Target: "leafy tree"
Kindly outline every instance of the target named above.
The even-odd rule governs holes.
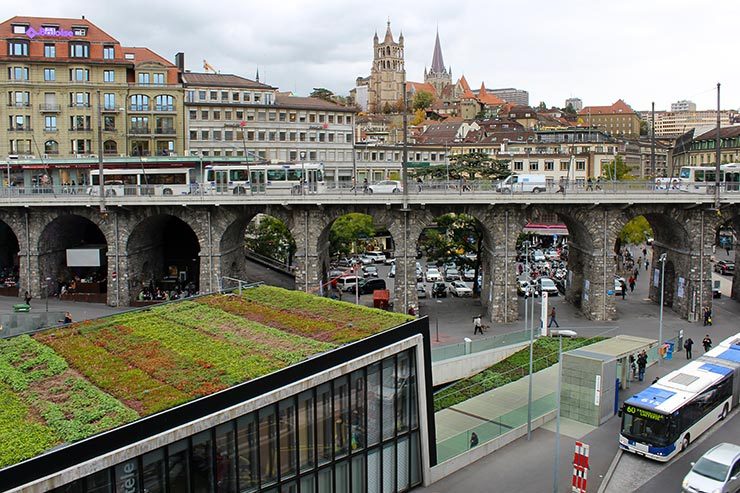
[[[538,109],[542,110],[546,110],[547,108],[547,106],[545,102],[543,101],[541,101],[538,106]]]
[[[421,109],[424,110],[430,108],[434,101],[434,97],[431,93],[424,91],[420,91],[416,93],[415,92],[412,103],[412,109],[417,110]]]
[[[643,216],[637,216],[625,225],[620,233],[619,237],[621,244],[640,244],[650,237],[654,237],[653,231],[647,219]]]
[[[564,113],[571,115],[576,115],[577,113],[572,104],[570,102],[563,110]]]
[[[322,99],[328,101],[333,101],[334,96],[333,92],[325,88],[313,88],[313,90],[310,94],[310,97]]]
[[[414,112],[414,116],[410,123],[412,125],[418,125],[423,122],[426,118],[426,114],[424,110],[422,109],[418,109]]]
[[[649,134],[649,130],[650,130],[648,122],[645,120],[640,120],[640,134],[641,136],[645,136]]]
[[[636,178],[631,174],[631,170],[629,167],[624,161],[621,155],[617,155],[614,160],[613,160],[602,168],[602,177],[609,180],[615,179],[618,180],[630,180]]]
[[[355,248],[357,241],[372,238],[375,233],[375,229],[372,217],[368,215],[359,213],[350,213],[338,218],[332,226],[329,233],[330,251],[331,255],[351,253]]]
[[[387,101],[383,107],[382,112],[385,114],[390,114],[393,110],[392,106],[391,106]]]
[[[449,157],[449,167],[442,164],[425,168],[419,168],[414,170],[415,176],[436,180],[442,180],[446,179],[448,171],[451,180],[468,179],[483,179],[492,180],[504,178],[511,174],[507,160],[494,159],[487,154],[480,152],[470,152],[472,153],[453,155]]]
[[[247,226],[245,234],[245,247],[256,253],[279,261],[287,265],[291,265],[296,249],[296,244],[287,226],[281,221],[271,216],[261,215],[258,220],[253,221]]]

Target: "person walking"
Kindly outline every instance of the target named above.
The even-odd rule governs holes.
[[[708,326],[712,326],[713,325],[712,316],[712,311],[710,307],[708,307],[706,308],[707,312],[706,316],[707,318],[707,324]]]
[[[26,290],[24,296],[24,300],[25,304],[30,306],[30,302],[32,298],[29,292],[29,291]]]
[[[479,439],[476,433],[474,432],[471,433],[470,442],[470,448],[473,448],[479,444]]]
[[[623,279],[620,279],[621,293],[623,301],[624,300],[626,299],[627,286]]]
[[[644,379],[646,366],[647,366],[647,356],[644,350],[638,355],[637,359],[638,375],[638,379],[641,383]]]
[[[704,349],[704,353],[710,350],[712,346],[712,341],[708,334],[707,333],[702,341],[702,344]]]
[[[630,292],[634,292],[635,285],[636,283],[634,276],[630,276],[630,277],[628,280],[629,285],[630,289]]]
[[[639,256],[637,262],[638,268],[642,268],[642,264],[643,260],[642,256]]]
[[[709,317],[710,319],[709,313],[709,309],[708,307],[704,307],[702,311],[703,311],[703,326],[705,326],[709,325]]]
[[[694,343],[692,339],[689,337],[684,343],[684,348],[686,352],[686,359],[692,359],[692,347]]]
[[[649,263],[650,265],[649,259],[646,258],[645,261],[645,268],[647,272],[649,269]]]
[[[631,375],[632,380],[636,379],[637,377],[637,367],[636,360],[634,354],[629,355],[629,367]]]
[[[559,325],[556,319],[556,309],[554,306],[551,308],[550,315],[550,319],[548,324],[548,328],[550,328],[554,322],[555,326],[556,324],[556,328],[559,328]]]
[[[482,324],[480,315],[476,315],[473,320],[474,326],[474,335],[478,334],[479,332],[482,336],[483,335]]]

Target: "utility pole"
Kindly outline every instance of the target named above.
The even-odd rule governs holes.
[[[97,130],[98,144],[98,176],[99,178],[100,214],[106,214],[105,194],[104,185],[104,173],[103,152],[104,148],[103,144],[102,121],[101,94],[99,89],[97,93],[98,126]]]
[[[721,119],[720,96],[720,83],[717,83],[717,120],[716,143],[715,142],[716,152],[715,177],[715,208],[718,212],[720,208],[720,184],[721,162]]]
[[[405,64],[403,70],[403,81],[402,85],[403,95],[403,148],[402,176],[403,198],[403,208],[404,210],[408,209],[408,178],[407,174],[408,170],[407,168],[408,154],[408,126],[407,115],[408,103],[406,85],[406,77]]]
[[[655,153],[656,149],[655,134],[655,104],[656,103],[652,102],[651,117],[651,171],[653,180],[657,177],[656,162],[656,158]]]

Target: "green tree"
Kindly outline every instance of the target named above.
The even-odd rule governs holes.
[[[350,213],[338,218],[333,224],[329,232],[330,252],[331,255],[342,254],[349,254],[354,250],[358,241],[368,240],[374,236],[375,230],[372,217],[368,215],[359,213]]]
[[[641,136],[645,136],[649,134],[649,125],[647,121],[645,120],[640,120],[640,134]]]
[[[333,92],[325,88],[319,87],[321,88],[313,88],[313,90],[310,94],[310,97],[324,100],[329,101],[333,101],[334,96]]]
[[[631,180],[635,178],[631,173],[631,169],[629,167],[624,161],[621,155],[617,155],[614,160],[613,160],[602,168],[602,178],[609,180]]]
[[[472,152],[465,154],[451,155],[449,158],[449,167],[442,164],[425,168],[419,168],[414,170],[415,176],[435,180],[442,180],[446,179],[448,171],[451,180],[468,179],[481,179],[492,180],[504,178],[511,174],[507,160],[493,159],[490,155],[480,152]]]
[[[543,101],[542,100],[539,104],[537,109],[542,110],[546,110],[547,108],[547,106],[545,102]]]
[[[431,93],[424,91],[420,91],[415,93],[412,101],[412,108],[415,110],[425,110],[431,107],[434,101],[434,97]]]
[[[571,115],[576,115],[577,113],[572,104],[570,102],[563,110],[564,113]]]
[[[641,215],[634,218],[625,225],[620,233],[619,237],[621,244],[640,244],[650,237],[654,237],[653,231],[649,223],[645,217]]]
[[[247,226],[245,234],[245,244],[246,248],[256,253],[276,260],[287,265],[291,265],[296,249],[296,244],[287,226],[281,221],[271,216],[261,215],[258,219],[253,221]]]

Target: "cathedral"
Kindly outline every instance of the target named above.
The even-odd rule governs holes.
[[[435,90],[437,95],[442,95],[445,89],[452,84],[452,71],[444,66],[443,58],[439,36],[439,32],[437,31],[431,67],[428,72],[425,67],[424,76],[424,82],[430,84]]]
[[[394,41],[390,26],[390,21],[388,21],[384,40],[380,42],[376,31],[373,41],[373,62],[368,83],[367,97],[368,109],[370,113],[388,112],[398,109],[398,103],[402,101],[405,72],[404,59],[404,38],[401,32],[398,42]]]

